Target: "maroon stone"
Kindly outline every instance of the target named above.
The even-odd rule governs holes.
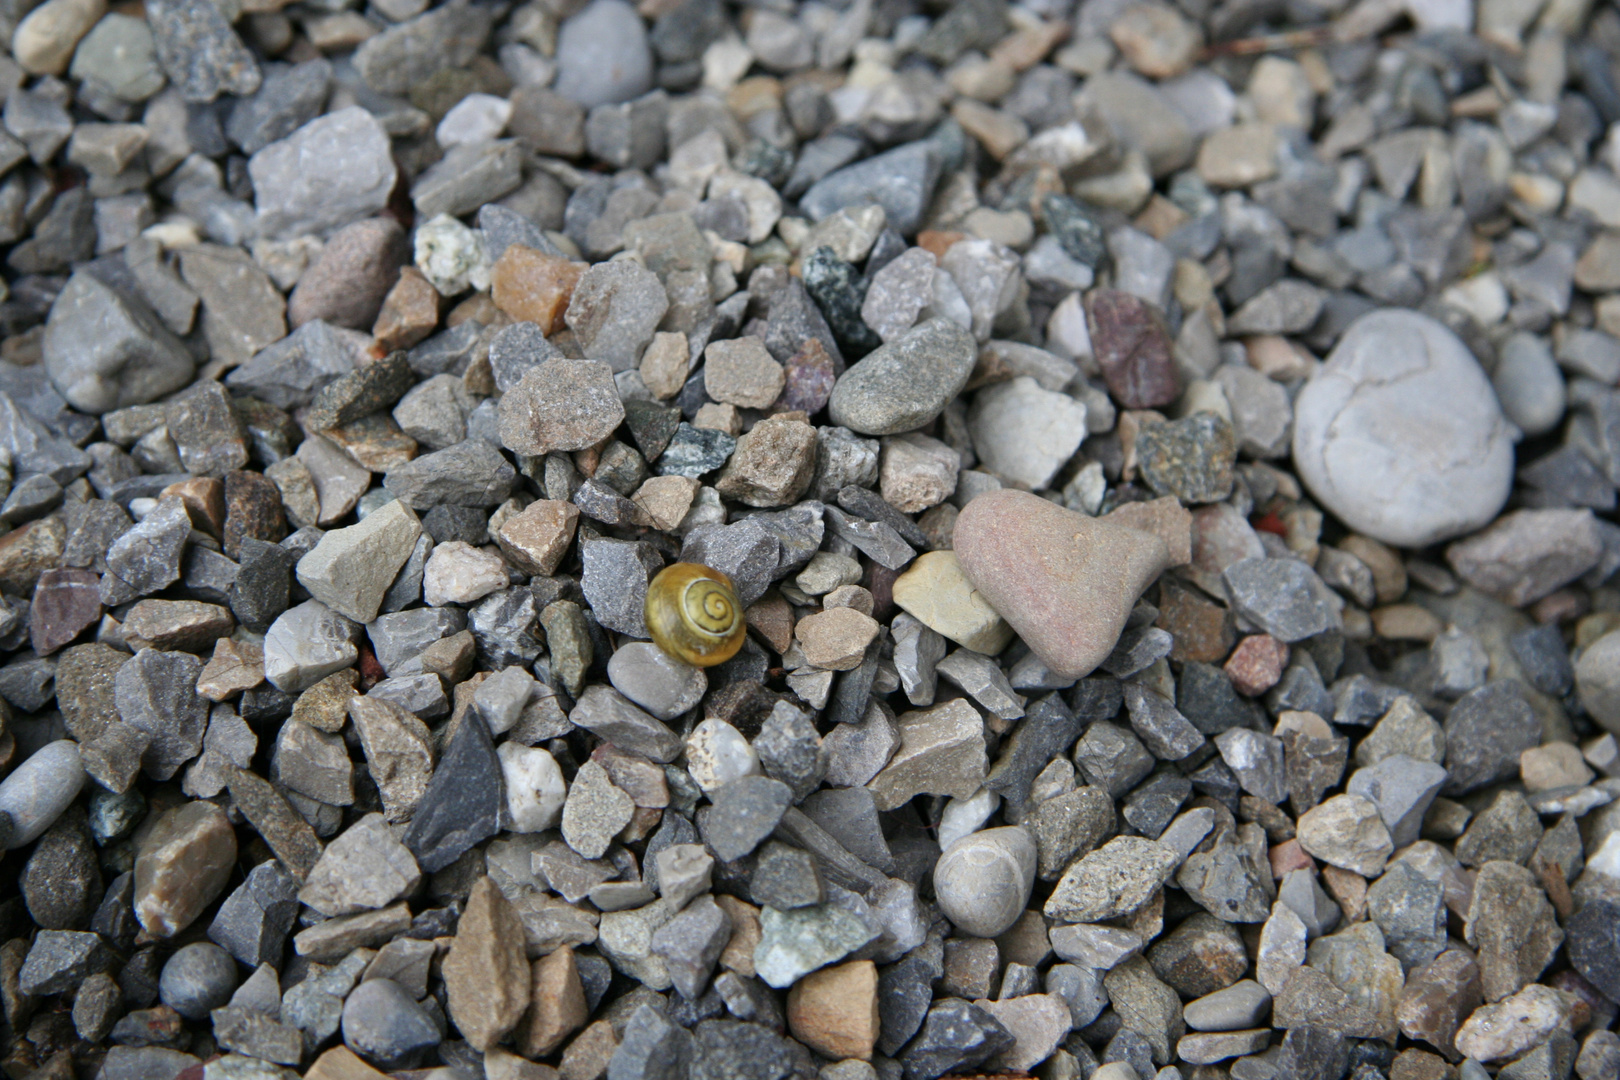
[[[834,361],[820,341],[809,337],[800,349],[784,363],[785,388],[771,408],[770,412],[801,411],[812,416],[826,405],[836,380]]]
[[[29,627],[31,644],[37,655],[44,656],[70,643],[82,632],[99,621],[104,610],[99,593],[100,576],[86,569],[68,568],[45,571],[40,577],[32,601]]]
[[[223,534],[223,546],[226,554],[233,559],[238,558],[241,541],[247,537],[271,543],[277,543],[288,534],[279,490],[274,483],[260,473],[245,471],[231,471],[224,477],[224,495],[226,510]]]
[[[1087,300],[1093,349],[1110,394],[1126,409],[1153,409],[1173,403],[1180,393],[1173,361],[1173,345],[1162,315],[1154,305],[1134,295],[1114,290],[1095,290]]]

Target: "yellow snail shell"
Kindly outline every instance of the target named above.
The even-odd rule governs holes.
[[[665,652],[689,664],[702,667],[718,665],[732,658],[740,650],[747,631],[743,611],[729,576],[702,564],[681,562],[664,567],[650,582],[645,602],[645,618],[653,641]]]

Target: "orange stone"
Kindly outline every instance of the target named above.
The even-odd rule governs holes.
[[[575,287],[584,270],[583,265],[518,244],[512,244],[495,263],[491,275],[491,293],[495,306],[515,320],[535,323],[548,336],[560,328]]]
[[[226,513],[223,483],[217,479],[206,477],[194,477],[167,486],[159,493],[159,497],[178,496],[184,505],[193,526],[208,533],[217,539],[222,537]]]
[[[835,1060],[854,1058],[870,1059],[879,1030],[876,965],[868,959],[822,969],[804,977],[790,991],[787,1002],[787,1023],[794,1037],[816,1052]]]
[[[432,284],[413,266],[402,267],[399,279],[387,295],[373,328],[373,336],[378,347],[385,353],[409,348],[427,337],[438,324],[440,296]]]
[[[923,230],[917,235],[917,246],[927,250],[938,259],[943,259],[946,253],[956,242],[965,238],[965,234],[953,231]]]

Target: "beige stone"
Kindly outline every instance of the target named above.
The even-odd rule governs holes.
[[[457,926],[457,932],[443,966],[450,1016],[469,1043],[480,1051],[488,1050],[514,1029],[530,1005],[531,971],[525,954],[525,932],[519,914],[487,875],[475,882]]]
[[[355,695],[358,673],[355,668],[344,668],[325,677],[302,692],[294,704],[291,718],[332,734],[341,730],[346,720],[349,699]]]
[[[78,42],[106,13],[106,0],[48,0],[28,14],[17,26],[12,38],[12,52],[22,69],[32,75],[61,75],[66,71]]]
[[[1170,554],[1170,566],[1180,566],[1190,563],[1192,556],[1192,516],[1174,496],[1166,496],[1149,501],[1125,503],[1106,515],[1103,519],[1158,536],[1166,545]]]
[[[518,1042],[525,1057],[536,1058],[548,1055],[566,1038],[586,1023],[588,1011],[573,949],[565,946],[533,962],[532,970],[531,1005]]]
[[[563,1080],[596,1080],[605,1074],[609,1062],[619,1043],[611,1025],[607,1020],[598,1020],[590,1025],[572,1041],[562,1055],[558,1071]]]
[[[787,1023],[793,1036],[816,1052],[834,1060],[854,1058],[870,1060],[879,1032],[876,965],[868,959],[822,969],[806,976],[793,986],[787,997]]]
[[[200,673],[197,688],[199,694],[213,702],[222,702],[263,683],[265,679],[262,647],[250,641],[240,641],[230,638],[221,638],[215,641],[212,656]],[[345,669],[352,675],[354,669]]]
[[[690,509],[701,485],[696,479],[672,475],[648,478],[630,498],[646,512],[654,527],[662,531],[674,531]]]
[[[817,436],[815,428],[802,418],[802,414],[783,414],[763,419],[739,439],[735,451],[714,483],[720,495],[759,507],[785,506],[796,502],[808,488],[815,471]]]
[[[880,470],[880,491],[884,500],[906,514],[919,513],[942,502],[955,493],[961,461],[958,451],[937,439],[917,433],[883,437]]]
[[[805,657],[813,666],[827,670],[846,671],[859,666],[864,656],[866,648],[876,636],[880,626],[873,618],[849,607],[837,607],[810,615],[797,622],[795,633]]]
[[[930,628],[965,647],[992,656],[1001,652],[1013,638],[1013,630],[966,578],[953,551],[939,551],[921,554],[909,568],[894,581],[891,594],[897,605]]]
[[[717,401],[748,408],[763,409],[773,404],[785,385],[785,375],[781,365],[769,354],[760,338],[750,336],[710,343],[705,350],[704,382],[707,393]]]
[[[1371,612],[1371,619],[1374,630],[1381,637],[1392,640],[1431,642],[1442,632],[1443,626],[1438,618],[1426,609],[1415,604],[1405,604],[1397,603],[1378,608]]]
[[[563,314],[567,309],[575,288],[585,269],[584,264],[572,262],[565,258],[549,255],[521,244],[513,243],[496,262],[491,271],[491,295],[495,306],[515,320],[535,323],[547,337],[563,327]]]
[[[1407,587],[1407,576],[1403,562],[1395,551],[1377,540],[1357,534],[1351,534],[1338,545],[1340,549],[1361,561],[1372,573],[1377,602],[1381,604],[1392,604],[1405,594]]]
[[[716,902],[731,920],[732,929],[731,936],[718,961],[720,967],[746,977],[755,975],[754,952],[762,937],[762,930],[758,908],[739,899],[725,894],[715,894]]]
[[[1521,777],[1526,789],[1532,792],[1550,790],[1562,787],[1576,787],[1585,785],[1593,779],[1594,773],[1586,764],[1578,747],[1569,743],[1555,742],[1523,751],[1520,756]]]
[[[676,332],[656,332],[642,356],[639,369],[644,383],[657,399],[666,400],[675,397],[683,386],[690,373],[690,353],[687,335]]]
[[[384,1080],[386,1074],[380,1072],[361,1059],[345,1046],[338,1045],[321,1054],[305,1073],[305,1080]]]
[[[691,422],[695,428],[721,431],[735,438],[742,433],[742,418],[735,405],[724,403],[708,402],[699,407]]]
[[[1233,188],[1244,187],[1269,179],[1276,175],[1279,139],[1272,125],[1256,123],[1236,125],[1209,133],[1200,147],[1196,164],[1197,171],[1206,182],[1217,187]]]
[[[1152,0],[1129,4],[1109,26],[1109,35],[1131,66],[1140,73],[1151,78],[1163,79],[1182,74],[1191,66],[1204,42],[1198,26],[1184,17],[1169,4]]]
[[[554,500],[536,500],[521,512],[508,519],[495,534],[495,541],[508,560],[521,571],[532,575],[549,576],[555,572],[573,539],[580,515],[578,508],[569,502]]]
[[[154,938],[169,938],[187,928],[223,891],[236,864],[237,846],[234,832],[222,808],[208,801],[191,801],[164,812],[141,841],[134,868],[134,912],[142,927]]]

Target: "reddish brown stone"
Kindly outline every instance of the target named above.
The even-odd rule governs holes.
[[[426,277],[413,267],[407,266],[400,271],[399,278],[387,295],[372,331],[378,349],[383,353],[409,348],[427,337],[437,325],[439,314],[439,294]]]
[[[238,558],[241,540],[251,538],[272,543],[278,542],[287,535],[287,525],[283,512],[280,492],[274,483],[260,473],[244,471],[233,471],[226,474],[223,487],[225,508],[222,543],[225,553],[233,559]]]
[[[494,265],[491,275],[491,295],[495,305],[515,320],[533,322],[548,336],[563,326],[563,314],[568,308],[574,289],[585,269],[584,265],[561,257],[549,255],[521,244],[511,244]]]
[[[1156,625],[1170,633],[1174,639],[1170,659],[1179,662],[1221,663],[1231,649],[1236,633],[1230,613],[1227,609],[1209,600],[1200,592],[1167,577],[1160,582],[1159,616]]]
[[[315,319],[362,331],[372,325],[387,294],[398,278],[399,267],[407,261],[409,253],[404,231],[396,221],[385,217],[355,222],[331,236],[316,261],[305,271],[289,299],[287,315],[293,329]]]
[[[1161,313],[1150,303],[1132,294],[1100,288],[1091,294],[1087,303],[1094,352],[1110,394],[1126,409],[1153,409],[1173,403],[1180,394],[1173,358],[1173,345]]]
[[[1287,666],[1290,654],[1289,646],[1267,634],[1256,634],[1244,638],[1233,651],[1223,667],[1238,693],[1252,697],[1261,695],[1276,685]]]
[[[41,575],[32,600],[29,628],[30,642],[36,654],[45,656],[71,642],[86,629],[100,621],[103,609],[99,594],[99,575],[87,570],[70,568],[47,571]]]
[[[158,497],[178,496],[182,500],[193,526],[217,538],[221,537],[226,513],[222,482],[210,477],[194,477],[164,487]]]
[[[23,596],[29,595],[42,574],[60,562],[66,543],[67,531],[61,515],[53,514],[24,525],[0,537],[0,586],[5,592]]]
[[[1426,1042],[1448,1055],[1455,1054],[1454,1038],[1461,1025],[1483,1001],[1479,969],[1475,961],[1462,949],[1450,949],[1409,975],[1395,1014],[1401,1032],[1409,1038]]]
[[[808,338],[800,349],[784,363],[785,386],[770,411],[777,413],[795,411],[814,414],[825,406],[830,396],[836,378],[834,360],[818,339]]]

